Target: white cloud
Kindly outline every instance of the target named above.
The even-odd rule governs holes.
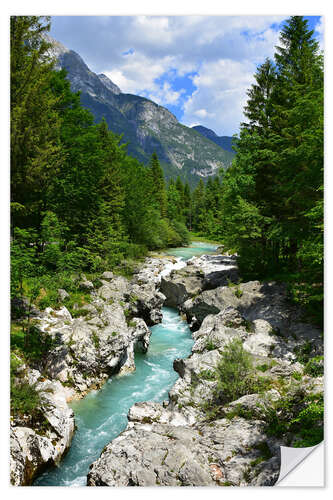
[[[172,89],[170,83],[164,82],[162,87],[156,85],[153,91],[147,94],[147,97],[152,100],[161,105],[166,105],[170,104],[174,105],[179,103],[180,98],[186,91],[183,89],[176,91]]]
[[[54,32],[51,33],[68,47],[78,52],[92,70],[98,73],[104,73],[125,92],[143,95],[165,106],[172,105],[183,106],[184,114],[182,121],[186,124],[197,123],[200,118],[202,124],[214,130],[220,135],[236,133],[242,119],[242,108],[246,101],[246,91],[251,84],[257,65],[262,63],[266,57],[273,57],[279,34],[277,26],[286,16],[133,16],[87,17],[82,16],[69,18],[53,17]],[[173,78],[189,75],[195,73],[193,83],[196,88],[184,103],[185,91],[173,88]],[[316,28],[318,35],[323,36],[322,19]]]
[[[147,91],[154,90],[156,86],[155,80],[168,71],[174,65],[174,58],[171,56],[166,56],[163,58],[158,59],[149,57],[142,53],[136,51],[132,54],[123,56],[122,63],[115,69],[104,68],[101,72],[105,74],[115,83],[120,87],[123,92],[130,93],[140,93]]]
[[[207,63],[202,66],[198,75],[193,79],[197,89],[184,105],[184,113],[183,120],[185,124],[192,126],[192,123],[197,122],[197,117],[201,117],[201,124],[216,131],[220,135],[231,135],[237,131],[240,123],[243,119],[242,111],[246,101],[246,91],[254,80],[253,75],[255,71],[255,66],[252,62],[246,61],[241,62],[224,59]]]

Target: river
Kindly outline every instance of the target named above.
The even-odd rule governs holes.
[[[129,374],[111,377],[99,391],[92,391],[82,399],[71,403],[74,412],[77,429],[74,435],[70,450],[58,467],[53,468],[45,472],[34,482],[34,486],[86,486],[86,478],[90,464],[98,458],[104,446],[121,433],[127,427],[127,414],[130,407],[135,403],[141,401],[150,401],[161,402],[168,397],[168,392],[178,378],[178,374],[173,370],[173,359],[186,357],[190,354],[193,342],[190,330],[186,322],[181,319],[176,310],[163,307],[163,322],[151,328],[152,333],[147,354],[136,353],[135,357],[136,371]],[[193,256],[211,253],[216,249],[216,245],[198,242],[193,242],[189,247],[169,249],[165,252],[186,261]]]

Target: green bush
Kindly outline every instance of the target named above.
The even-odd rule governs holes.
[[[244,395],[254,393],[255,384],[256,380],[253,366],[252,357],[249,353],[244,350],[241,340],[236,338],[231,341],[224,349],[221,359],[217,367],[217,372],[218,384],[216,390],[216,397],[225,404],[229,402],[234,401]]]
[[[322,376],[324,373],[324,361],[323,356],[318,356],[310,359],[307,363],[304,370],[304,373],[314,377]]]
[[[180,245],[189,245],[190,241],[190,234],[185,225],[185,224],[182,223],[178,221],[175,220],[171,223],[174,230],[178,236],[181,242]]]
[[[13,328],[11,335],[11,349],[16,351],[25,360],[30,363],[40,362],[47,353],[56,345],[56,341],[50,337],[47,333],[42,332],[32,324],[29,329],[29,333],[24,333],[22,328]]]
[[[39,392],[36,390],[35,385],[30,385],[26,382],[20,382],[16,383],[14,380],[14,373],[11,373],[10,398],[10,410],[12,415],[28,415],[33,418],[39,417],[41,412],[40,409],[40,404],[41,402]]]
[[[298,386],[288,394],[286,394],[280,399],[272,403],[271,407],[263,409],[263,419],[266,421],[267,427],[266,431],[268,435],[279,437],[285,437],[296,447],[305,447],[314,446],[323,440],[323,429],[324,409],[323,394],[313,395],[308,395],[303,387]]]
[[[296,361],[302,364],[306,364],[310,359],[310,357],[312,350],[312,345],[310,341],[307,341],[306,343],[300,346],[295,347],[294,352],[296,356]]]
[[[216,378],[216,373],[214,370],[206,369],[207,370],[202,370],[199,374],[199,378],[202,378],[206,380],[215,380]]]
[[[294,444],[295,447],[308,447],[313,446],[319,443],[323,440],[323,429],[324,407],[323,397],[322,395],[310,402],[305,408],[301,410],[295,418],[291,421],[290,425],[292,430],[296,431],[296,441]]]

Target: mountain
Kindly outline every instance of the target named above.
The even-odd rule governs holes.
[[[200,125],[196,126],[191,127],[194,129],[204,136],[212,141],[223,149],[232,153],[235,154],[234,150],[232,149],[232,145],[235,144],[235,139],[234,137],[226,136],[219,136],[212,130]]]
[[[71,83],[71,89],[75,92],[80,91],[82,105],[93,113],[96,122],[100,122],[104,116],[110,129],[117,134],[122,134],[122,141],[128,143],[128,153],[144,163],[148,163],[153,152],[157,154],[167,179],[179,175],[183,181],[188,181],[192,186],[196,184],[199,178],[203,178],[217,174],[220,168],[227,169],[232,160],[233,153],[223,149],[194,129],[181,124],[174,115],[165,108],[148,99],[135,95],[123,93],[106,75],[93,73],[79,55],[47,35],[48,40],[53,44],[51,52],[57,59],[57,69],[66,69],[68,78]]]

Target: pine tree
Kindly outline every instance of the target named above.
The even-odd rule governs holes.
[[[156,153],[154,152],[152,155],[150,164],[151,186],[151,194],[152,198],[155,202],[160,212],[162,218],[165,218],[167,214],[167,199],[164,175],[163,171],[161,167]]]
[[[239,263],[242,271],[249,276],[264,276],[268,273],[291,273],[304,283],[322,282],[323,180],[323,61],[312,31],[308,29],[307,21],[299,16],[292,16],[283,28],[275,56],[276,66],[267,60],[256,72],[256,83],[248,92],[249,99],[244,112],[249,121],[242,125],[236,148],[236,158],[224,178],[222,190],[222,229],[224,242],[240,254]],[[317,304],[322,299],[322,292],[314,293],[311,285],[309,291],[301,293],[309,305],[312,301]]]
[[[192,200],[193,204],[193,230],[196,231],[205,233],[205,227],[206,229],[205,220],[206,215],[205,194],[205,187],[204,183],[202,179],[200,179],[199,182],[193,192]]]
[[[184,188],[184,213],[186,225],[189,230],[191,230],[192,226],[192,200],[190,187],[187,181]]]
[[[50,88],[53,63],[48,54],[49,45],[42,36],[50,29],[49,17],[25,16],[12,16],[10,20],[10,30],[11,100],[10,104],[11,112],[11,186],[12,226],[33,227],[39,231],[42,215],[46,209],[49,187],[57,173],[61,158],[59,147],[59,117],[56,111],[56,99]]]

